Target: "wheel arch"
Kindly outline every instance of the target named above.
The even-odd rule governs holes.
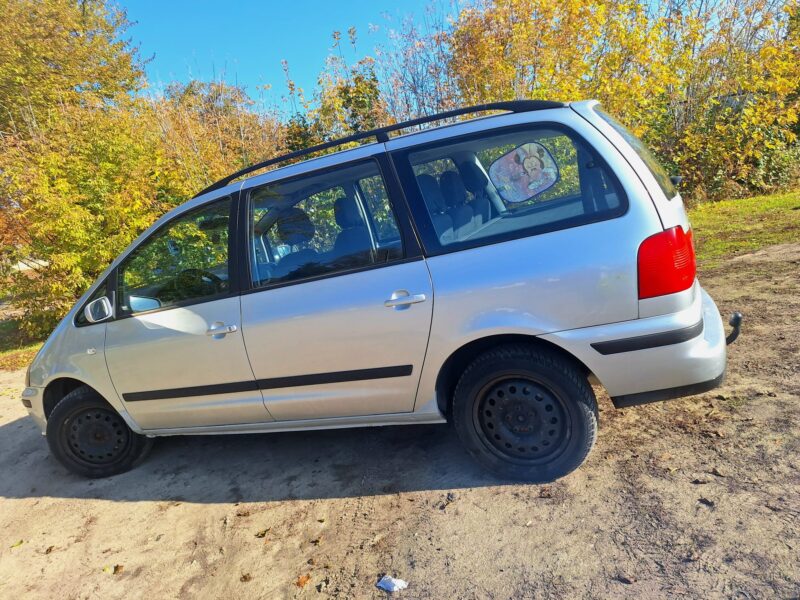
[[[549,350],[578,365],[587,377],[591,374],[591,370],[579,359],[556,344],[532,335],[518,334],[498,334],[479,338],[471,341],[456,349],[445,361],[439,371],[436,381],[436,397],[439,410],[450,420],[453,395],[457,383],[464,370],[477,356],[497,346],[511,344],[525,344]]]
[[[43,394],[43,412],[47,420],[58,402],[68,394],[80,387],[87,387],[102,397],[97,390],[83,381],[70,377],[58,377],[47,384]]]

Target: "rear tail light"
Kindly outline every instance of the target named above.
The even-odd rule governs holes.
[[[696,263],[692,231],[684,232],[683,227],[677,226],[654,235],[644,240],[638,250],[638,281],[639,299],[643,299],[675,293],[688,289],[692,286],[696,275]]]

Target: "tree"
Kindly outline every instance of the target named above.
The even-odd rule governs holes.
[[[24,311],[23,324],[31,335],[40,335],[49,330],[96,277],[133,238],[181,196],[179,183],[165,167],[166,162],[152,114],[145,102],[137,102],[125,111],[102,108],[64,107],[51,116],[46,134],[5,144],[0,158],[6,179],[5,190],[17,203],[16,215],[26,226],[12,246],[3,248],[11,263],[22,261],[33,267],[29,272],[11,272],[10,291],[15,305]]]
[[[328,56],[326,67],[319,77],[317,94],[315,98],[317,106],[309,110],[309,116],[317,130],[324,131],[327,138],[335,138],[376,128],[387,123],[389,118],[384,99],[381,94],[379,81],[375,69],[375,60],[371,57],[367,57],[350,66],[346,62],[340,48],[341,41],[339,32],[333,32],[334,44],[332,50],[339,53]],[[356,29],[352,28],[348,32],[351,45],[356,46]]]
[[[144,85],[140,62],[135,50],[123,38],[127,23],[124,13],[96,0],[43,0],[35,2],[0,0],[0,147],[0,242],[0,262],[16,304],[26,310],[25,325],[30,332],[46,330],[91,280],[86,278],[101,269],[107,253],[119,247],[119,235],[113,226],[116,221],[134,230],[144,224],[138,220],[139,202],[150,202],[135,191],[123,200],[107,193],[113,182],[140,171],[130,162],[139,149],[138,125],[129,123],[137,105],[130,95]],[[133,213],[112,214],[110,207],[121,201],[134,205]],[[8,269],[19,261],[33,268],[26,273]]]
[[[768,191],[792,181],[796,152],[797,96],[792,94],[800,78],[796,36],[786,34],[790,18],[798,13],[796,0],[783,3],[767,0],[689,0],[648,3],[638,0],[568,0],[560,4],[541,0],[493,0],[461,12],[449,37],[450,53],[448,68],[464,104],[523,97],[568,100],[596,98],[650,144],[673,171],[685,177],[684,191],[694,199]]]
[[[34,2],[22,0],[0,0],[0,134],[31,136],[44,125],[49,115],[58,105],[100,105],[117,101],[121,96],[141,89],[144,83],[141,63],[134,49],[123,37],[128,24],[124,12],[100,0],[39,0]]]
[[[170,170],[180,179],[184,197],[189,197],[205,186],[243,167],[270,157],[282,150],[285,144],[285,132],[283,126],[273,114],[254,110],[255,104],[241,88],[218,82],[206,83],[198,81],[191,81],[186,84],[173,84],[168,86],[163,97],[152,99],[151,106],[156,116]]]

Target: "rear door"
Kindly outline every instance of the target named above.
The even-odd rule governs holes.
[[[106,361],[113,383],[127,410],[143,429],[156,429],[263,422],[272,420],[264,407],[246,354],[241,332],[240,307],[235,272],[238,261],[231,259],[238,203],[227,197],[180,215],[157,230],[122,261],[115,271],[116,318],[107,324],[105,350]]]
[[[412,412],[431,325],[433,294],[429,273],[414,237],[400,193],[386,180],[383,155],[252,187],[246,192],[251,289],[242,296],[243,335],[250,360],[267,409],[276,420],[295,420]]]

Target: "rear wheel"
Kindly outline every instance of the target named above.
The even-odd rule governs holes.
[[[75,473],[90,478],[106,477],[128,471],[142,461],[152,446],[152,440],[132,431],[116,411],[91,388],[85,386],[76,389],[68,394],[57,403],[47,420],[47,439],[51,452],[66,468]]]
[[[499,476],[533,482],[548,482],[568,474],[584,461],[594,444],[597,431],[597,406],[594,394],[584,375],[574,363],[552,352],[526,345],[512,345],[495,348],[476,358],[463,373],[456,387],[453,408],[453,421],[460,438],[468,450],[480,463]]]

